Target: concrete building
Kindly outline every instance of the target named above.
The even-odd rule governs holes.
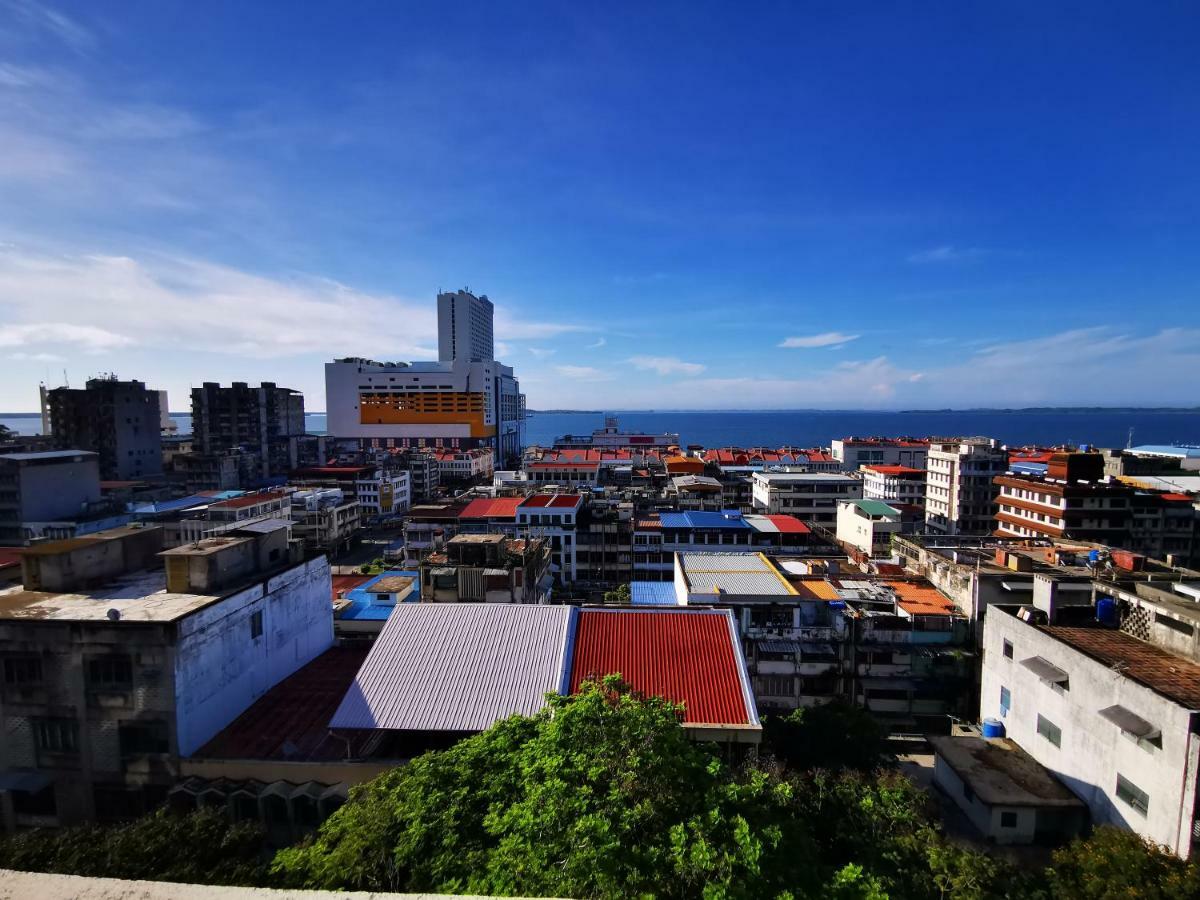
[[[516,525],[521,533],[546,540],[551,550],[551,574],[559,585],[573,584],[578,577],[577,558],[576,553],[578,548],[577,531],[584,498],[577,494],[535,494],[526,498],[516,509]]]
[[[298,490],[289,495],[293,537],[303,541],[309,551],[335,552],[348,548],[351,543],[357,539],[362,529],[362,520],[360,504],[355,497],[335,488]]]
[[[594,430],[590,436],[568,434],[555,438],[554,448],[638,449],[657,448],[663,450],[681,445],[679,433],[663,433],[651,434],[639,432],[625,432],[620,430],[618,419],[614,416],[605,416],[603,428]]]
[[[992,479],[1008,469],[1007,453],[996,440],[985,438],[942,439],[933,437],[930,442],[927,460],[926,515],[926,529],[943,534],[987,534],[993,529],[996,510],[996,491]]]
[[[299,487],[337,487],[346,495],[358,501],[364,523],[398,518],[412,506],[410,472],[392,465],[375,464],[359,466],[315,466],[294,470],[289,479],[290,484]]]
[[[929,440],[916,438],[849,437],[831,442],[830,453],[844,471],[855,471],[864,466],[900,466],[922,470],[926,469],[926,459],[929,447]]]
[[[489,603],[545,604],[549,598],[551,556],[549,542],[542,539],[514,539],[502,534],[460,534],[447,541],[442,549],[426,553],[420,560],[420,595],[423,601],[438,603],[482,602]]]
[[[447,362],[457,360],[472,362],[490,361],[495,359],[493,327],[494,307],[486,295],[477,297],[465,289],[454,292],[441,292],[437,296],[438,318],[439,361]]]
[[[102,507],[100,484],[99,457],[97,453],[74,450],[0,454],[0,545],[22,545],[39,530],[38,523],[73,522],[88,517]]]
[[[1082,606],[1064,606],[1035,597],[1033,607],[992,606],[985,635],[980,715],[1002,719],[1008,736],[1067,785],[1088,807],[1094,824],[1109,823],[1130,829],[1186,858],[1192,854],[1197,834],[1197,760],[1200,756],[1200,667],[1194,659],[1126,632],[1140,627],[1148,639],[1159,628],[1185,640],[1194,651],[1194,637],[1200,618],[1190,597],[1170,604],[1144,601],[1121,612],[1091,606],[1085,593]],[[1098,619],[1114,622],[1120,616],[1121,631]]]
[[[671,581],[674,577],[674,557],[676,553],[705,552],[759,552],[771,555],[803,555],[815,548],[828,552],[829,548],[814,539],[810,528],[792,515],[744,515],[735,509],[714,512],[694,511],[668,512],[638,517],[633,529],[633,580],[642,582]]]
[[[752,477],[752,501],[756,512],[793,515],[809,524],[816,524],[831,528],[836,527],[837,505],[839,501],[862,498],[863,481],[859,478],[848,474],[798,472],[789,467],[777,467],[754,473]]]
[[[870,558],[890,558],[893,552],[891,546],[893,535],[901,533],[903,527],[901,511],[880,500],[861,499],[839,502],[837,509],[836,535],[838,541],[853,548]]]
[[[42,544],[24,551],[22,585],[0,591],[0,652],[5,670],[1,699],[0,808],[7,829],[65,824],[138,815],[161,804],[180,773],[180,764],[270,688],[328,648],[333,640],[329,565],[323,558],[300,562],[288,544],[285,531],[230,535],[163,552],[160,528],[129,527],[74,540]]]
[[[870,465],[861,467],[864,498],[924,508],[926,491],[926,470],[900,465]]]
[[[87,380],[85,389],[56,388],[43,393],[44,415],[48,420],[56,446],[61,449],[85,450],[98,453],[101,480],[133,480],[159,475],[163,472],[159,392],[150,390],[141,381],[120,381],[112,376]]]
[[[207,382],[192,391],[193,451],[202,455],[219,455],[236,449],[255,457],[257,471],[256,480],[236,487],[253,487],[283,478],[298,462],[293,457],[293,439],[305,435],[304,406],[303,396],[298,392],[266,381],[256,388],[236,381],[229,388]]]
[[[451,450],[435,450],[432,455],[436,459],[439,471],[439,483],[445,485],[454,485],[475,484],[491,480],[495,458],[492,448],[488,447]]]

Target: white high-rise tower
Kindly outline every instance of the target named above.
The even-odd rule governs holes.
[[[438,318],[439,360],[446,362],[457,360],[476,362],[490,361],[495,358],[493,331],[494,306],[486,296],[476,297],[465,289],[455,292],[443,292],[438,295]]]

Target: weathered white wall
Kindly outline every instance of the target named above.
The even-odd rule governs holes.
[[[1186,856],[1191,847],[1191,825],[1200,741],[1190,733],[1192,713],[1162,696],[997,607],[990,611],[985,632],[980,717],[1000,717],[1000,687],[1011,691],[1011,709],[1003,719],[1009,736],[1043,765],[1055,772],[1088,806],[1095,824],[1109,823],[1127,827]],[[1140,745],[1099,714],[1100,710],[1118,703],[1162,729],[1162,749]],[[1039,655],[1070,674],[1069,689],[1058,691],[1020,664],[1022,660]],[[1150,796],[1148,813],[1144,816],[1116,796],[1116,780],[1119,773]],[[1061,729],[1061,749],[1037,733],[1037,717],[1040,713]],[[1003,640],[1013,642],[1013,659],[1003,656]]]
[[[332,646],[333,640],[330,567],[323,555],[207,607],[180,622],[175,668],[178,751],[184,758],[197,750],[269,689]],[[251,616],[260,610],[263,614],[263,635],[251,638]]]

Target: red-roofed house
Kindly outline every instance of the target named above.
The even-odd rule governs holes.
[[[660,697],[682,705],[684,725],[695,738],[730,743],[760,743],[761,731],[733,613],[728,610],[610,610],[586,609],[579,611],[570,675],[570,691],[577,692],[582,681],[617,673],[636,690],[646,695]]]
[[[863,499],[875,499],[890,503],[900,503],[924,508],[926,489],[926,471],[908,466],[876,464],[863,466],[861,470],[863,478]]]
[[[577,494],[536,494],[523,499],[516,509],[516,524],[520,533],[548,539],[551,546],[551,572],[559,584],[570,584],[577,579],[577,527],[579,514],[583,504],[583,497]]]
[[[927,468],[928,441],[909,437],[894,438],[874,437],[849,437],[831,442],[831,455],[845,471],[854,471],[865,465],[900,465],[922,470]]]

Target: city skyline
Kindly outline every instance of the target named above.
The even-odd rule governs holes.
[[[1200,261],[1181,251],[1198,238],[1194,48],[1200,23],[1183,4],[1124,11],[1016,8],[962,12],[949,5],[911,13],[810,8],[746,15],[716,7],[628,7],[624,17],[533,4],[520,10],[364,7],[354,15],[323,6],[294,17],[283,7],[205,10],[149,2],[116,12],[80,3],[7,2],[0,16],[0,410],[36,411],[38,386],[110,371],[168,391],[177,410],[202,381],[271,381],[302,391],[311,410],[324,409],[323,364],[337,357],[436,360],[436,293],[468,287],[496,302],[496,357],[514,368],[531,408],[913,408],[1087,405],[1193,406],[1200,369],[1200,329],[1178,322],[1195,301]]]

